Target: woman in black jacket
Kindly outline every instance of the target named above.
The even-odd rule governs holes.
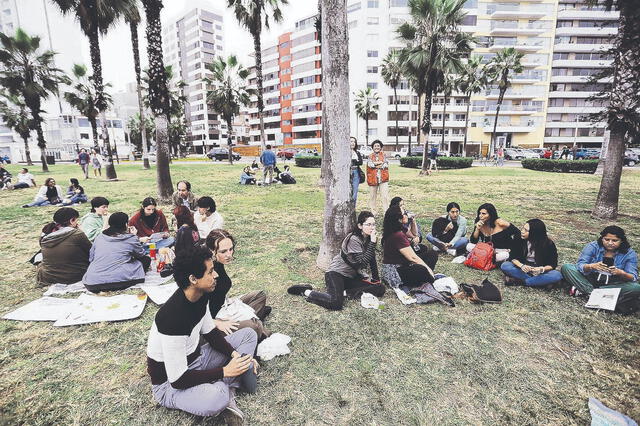
[[[381,297],[385,291],[384,287],[379,283],[379,277],[375,255],[377,236],[375,228],[375,219],[372,213],[368,211],[362,211],[359,215],[355,229],[345,237],[342,243],[340,252],[333,259],[325,275],[326,292],[313,291],[311,285],[305,284],[290,286],[287,293],[294,295],[304,295],[308,301],[332,310],[341,310],[344,302],[344,291],[350,298],[357,299],[365,292]],[[365,272],[367,267],[370,267],[371,279]],[[369,284],[374,280],[378,284]]]
[[[532,287],[540,287],[559,282],[562,278],[560,271],[556,270],[558,263],[558,256],[555,244],[547,235],[547,230],[544,222],[539,219],[531,219],[523,226],[521,234],[522,239],[514,248],[511,254],[511,261],[507,261],[502,264],[501,268],[505,275],[505,285],[524,285]]]
[[[357,201],[358,190],[360,182],[360,167],[363,163],[362,156],[358,149],[357,139],[354,137],[350,137],[351,155],[351,162],[350,173],[352,188],[352,196],[354,203]]]

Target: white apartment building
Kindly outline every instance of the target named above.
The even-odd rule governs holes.
[[[196,152],[202,153],[214,146],[219,146],[222,140],[224,145],[227,133],[226,124],[221,122],[218,115],[206,101],[207,89],[201,79],[212,74],[205,68],[206,64],[213,62],[216,56],[222,56],[224,49],[224,39],[223,16],[222,12],[210,9],[208,3],[200,2],[195,2],[203,5],[194,8],[190,1],[189,5],[191,9],[175,18],[163,22],[163,53],[165,66],[172,65],[173,77],[169,84],[175,88],[178,81],[186,83],[184,94],[187,98],[185,113],[189,129],[186,143],[194,148]]]

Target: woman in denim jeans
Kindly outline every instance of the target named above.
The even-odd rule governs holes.
[[[360,181],[359,173],[358,169],[363,163],[362,156],[358,150],[357,140],[354,136],[350,138],[351,155],[351,159],[350,176],[352,188],[352,198],[355,204],[357,201],[358,192]]]

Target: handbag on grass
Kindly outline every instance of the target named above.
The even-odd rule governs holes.
[[[478,242],[471,252],[469,254],[467,258],[464,262],[465,265],[478,270],[489,271],[497,267],[494,261],[495,254],[495,250],[492,242]]]
[[[501,292],[497,286],[486,278],[481,283],[481,285],[477,285],[464,283],[461,284],[462,289],[469,300],[475,303],[500,303],[502,300]]]

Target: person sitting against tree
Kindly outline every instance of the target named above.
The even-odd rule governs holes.
[[[197,198],[191,191],[191,184],[187,181],[179,181],[177,184],[177,189],[172,195],[173,208],[184,205],[193,211],[196,209]]]
[[[254,176],[254,172],[252,168],[248,166],[246,166],[241,174],[239,183],[243,185],[254,185],[256,184],[256,180]]]
[[[42,253],[42,260],[37,269],[37,281],[42,285],[46,285],[58,283],[67,284],[75,283],[81,280],[89,265],[89,255],[92,245],[84,233],[78,229],[79,217],[78,211],[69,207],[64,207],[57,210],[53,216],[53,221],[44,227],[40,239],[40,245]]]
[[[161,210],[157,208],[157,203],[155,199],[151,197],[147,197],[142,202],[142,206],[139,211],[134,214],[129,221],[129,225],[135,227],[137,236],[143,244],[152,243],[156,243],[156,249],[167,247],[171,247],[174,243],[174,238],[170,237],[168,225],[165,216]]]
[[[22,168],[20,172],[16,176],[18,181],[14,186],[13,184],[13,189],[20,189],[34,187],[36,186],[36,181],[35,183],[34,176],[30,173],[29,173],[27,168]]]
[[[502,263],[501,269],[505,275],[505,285],[523,285],[533,287],[540,287],[554,284],[562,279],[560,271],[556,270],[558,263],[558,254],[554,242],[548,237],[546,226],[541,219],[530,219],[524,225],[521,232],[521,239],[519,243],[514,245],[514,250],[511,254],[511,260]]]
[[[217,328],[228,335],[236,330],[248,327],[253,329],[257,333],[259,341],[271,335],[270,331],[266,329],[263,322],[273,309],[266,305],[267,296],[263,290],[253,291],[238,297],[243,303],[250,306],[254,311],[257,318],[238,321],[224,317],[218,318],[220,311],[227,302],[227,295],[232,286],[232,282],[226,271],[226,266],[234,260],[236,241],[228,231],[221,229],[213,229],[206,239],[206,245],[213,253],[215,271],[218,275],[216,287],[213,292],[208,295],[209,301],[209,309]]]
[[[146,349],[147,361],[147,371],[151,379],[153,396],[157,403],[167,408],[181,410],[197,416],[216,416],[224,412],[229,424],[242,423],[243,415],[236,405],[235,394],[238,387],[252,393],[256,391],[256,376],[259,365],[252,357],[257,343],[256,333],[250,328],[241,329],[227,336],[216,326],[208,307],[208,295],[215,290],[218,276],[214,269],[211,250],[203,246],[196,246],[178,254],[173,262],[174,278],[179,287],[156,314],[150,330]],[[201,345],[201,335],[205,343]]]
[[[446,225],[434,233],[434,225],[432,225],[432,232],[427,234],[426,239],[432,244],[435,251],[439,251],[446,252],[453,256],[463,253],[469,241],[466,237],[467,227],[467,219],[460,214],[461,209],[458,203],[454,202],[450,202],[446,208],[447,214],[435,220],[440,220]]]
[[[392,205],[386,212],[384,217],[382,241],[383,251],[382,278],[385,283],[394,289],[403,286],[411,288],[420,286],[428,282],[433,283],[435,279],[433,270],[416,254],[403,228],[408,224],[408,216],[399,205]]]
[[[173,209],[173,214],[176,220],[177,228],[174,249],[176,254],[186,249],[194,246],[200,239],[197,226],[194,222],[193,215],[187,206],[180,206]]]
[[[341,245],[340,252],[333,258],[324,278],[325,278],[326,292],[314,291],[311,285],[306,284],[294,285],[288,288],[288,294],[305,296],[307,301],[332,310],[342,310],[344,302],[344,294],[353,299],[359,299],[364,292],[380,297],[384,295],[385,289],[380,283],[375,254],[377,239],[377,233],[375,229],[375,219],[372,213],[368,211],[362,211],[358,216],[356,227],[346,236]],[[371,276],[365,271],[370,268]]]
[[[520,231],[512,224],[500,218],[494,205],[490,203],[485,203],[478,207],[477,214],[475,221],[475,227],[470,238],[470,242],[466,248],[470,253],[478,242],[492,242],[494,249],[496,262],[502,262],[508,260],[511,252],[515,245],[520,243]]]
[[[398,205],[406,216],[407,218],[407,222],[403,224],[403,229],[408,239],[411,243],[411,246],[419,257],[433,270],[438,260],[438,256],[436,252],[425,245],[421,244],[422,240],[422,233],[413,213],[409,212],[405,207],[405,201],[400,197],[395,197],[390,201],[390,206]]]
[[[224,225],[223,218],[217,210],[216,202],[210,196],[204,196],[199,198],[197,204],[197,210],[194,215],[194,221],[197,227],[201,239],[206,239],[212,229],[223,229]]]
[[[603,229],[598,240],[588,243],[582,251],[576,264],[564,264],[561,269],[562,276],[571,287],[570,294],[574,296],[585,295],[590,295],[594,288],[619,288],[620,292],[617,300],[616,311],[627,313],[634,312],[640,308],[640,284],[638,280],[638,258],[636,253],[631,247],[624,230],[618,226],[610,225]]]
[[[370,192],[369,205],[371,211],[375,216],[378,196],[380,196],[382,204],[383,210],[389,208],[389,176],[388,161],[383,151],[383,143],[379,140],[375,140],[371,145],[373,151],[368,157],[366,165],[367,166],[366,177]]]
[[[56,205],[61,203],[64,197],[62,188],[56,184],[55,179],[51,178],[47,178],[44,183],[44,184],[39,190],[35,197],[33,202],[22,206],[24,208],[32,207],[37,206],[45,206]]]
[[[74,178],[70,178],[70,185],[67,191],[66,197],[63,201],[64,204],[78,204],[87,202],[88,198],[85,193],[83,187],[79,183],[78,179]]]
[[[90,264],[82,279],[83,283],[88,290],[95,293],[102,291],[113,291],[122,290],[145,281],[145,274],[151,263],[151,258],[145,255],[145,249],[136,236],[131,233],[127,226],[128,216],[122,212],[116,212],[110,216],[108,221],[109,227],[97,236],[90,251],[89,258]]]
[[[108,216],[109,200],[104,197],[94,197],[91,201],[91,211],[82,217],[80,223],[80,227],[87,236],[88,239],[93,242],[98,235],[105,229],[107,228],[108,223],[107,218]]]

